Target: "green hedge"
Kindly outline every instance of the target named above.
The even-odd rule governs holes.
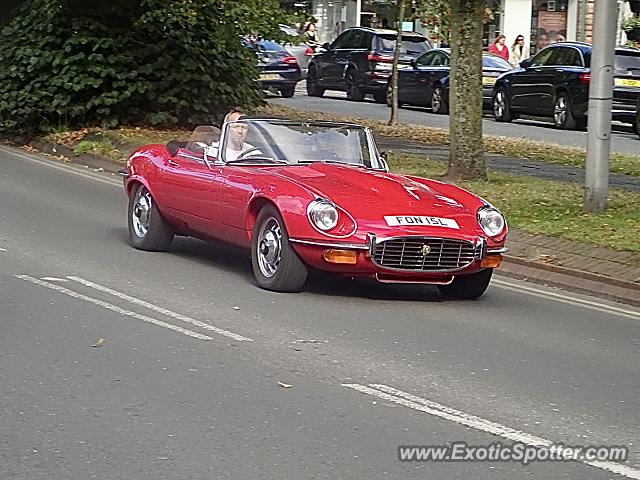
[[[89,125],[116,126],[122,124],[183,125],[213,122],[232,106],[252,107],[261,103],[261,92],[256,81],[258,75],[254,54],[240,43],[241,34],[254,31],[264,32],[266,36],[276,35],[281,13],[275,0],[112,0],[108,2],[72,0],[32,0],[0,33],[0,132],[48,131]]]

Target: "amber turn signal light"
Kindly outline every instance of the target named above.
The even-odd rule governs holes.
[[[326,250],[323,254],[324,260],[330,263],[341,264],[357,264],[358,251],[342,250],[333,250]]]
[[[496,268],[500,266],[502,261],[502,256],[498,254],[496,255],[490,255],[484,258],[481,263],[481,267],[484,268]]]

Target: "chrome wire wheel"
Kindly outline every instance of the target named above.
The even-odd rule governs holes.
[[[153,207],[152,198],[149,192],[146,188],[139,188],[135,195],[134,204],[132,211],[132,224],[135,234],[140,238],[144,238],[147,234],[149,230],[152,208]]]
[[[257,257],[259,267],[262,274],[267,278],[271,278],[277,273],[281,258],[282,252],[282,234],[280,225],[275,217],[270,217],[263,225],[260,232],[258,240]]]
[[[568,108],[567,101],[565,96],[561,95],[557,99],[554,106],[554,121],[556,126],[562,127],[566,124],[567,120],[567,116]]]
[[[505,111],[505,93],[501,90],[495,93],[493,105],[494,115],[497,118],[503,118]]]

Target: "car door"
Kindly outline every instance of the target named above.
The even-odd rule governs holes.
[[[343,66],[339,63],[339,59],[343,57],[345,48],[347,48],[349,40],[352,34],[353,30],[347,30],[340,35],[329,47],[329,49],[318,57],[317,62],[320,86],[329,87],[334,87],[338,85],[342,78],[342,70]]]
[[[449,56],[443,51],[438,51],[435,55],[431,64],[427,70],[429,72],[424,91],[422,95],[426,96],[426,100],[430,106],[433,90],[438,86],[442,86],[443,90],[442,93],[446,95],[444,90],[448,88],[448,80],[447,78],[450,74]]]
[[[537,103],[540,97],[539,91],[544,79],[547,74],[546,69],[550,68],[550,60],[555,50],[553,47],[547,47],[531,59],[531,63],[526,67],[509,74],[508,78],[510,103],[513,110],[529,113],[537,109]]]
[[[417,105],[428,105],[430,97],[427,94],[427,87],[431,73],[430,68],[436,56],[439,52],[435,51],[431,51],[422,55],[416,59],[414,66],[398,70],[398,80],[399,78],[398,89],[399,101],[410,104]]]
[[[213,191],[214,180],[220,172],[213,164],[205,162],[203,151],[195,152],[185,148],[180,148],[175,155],[167,159],[162,176],[163,190],[163,197],[158,200],[168,210],[170,215],[186,223],[188,229],[196,232],[207,233],[210,228],[209,221],[215,214],[217,199]]]
[[[336,84],[341,88],[346,88],[345,81],[347,69],[354,63],[352,57],[357,56],[357,53],[363,51],[362,45],[363,41],[363,32],[358,29],[352,30],[343,47],[337,50],[335,58],[336,64]],[[357,61],[355,63],[357,66]]]

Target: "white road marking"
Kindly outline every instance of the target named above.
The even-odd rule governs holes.
[[[0,247],[0,251],[6,252],[7,250],[3,248]]]
[[[90,297],[58,285],[57,285],[31,277],[27,275],[14,275],[15,277],[50,289],[69,296],[75,298],[91,303],[117,313],[124,316],[128,316],[162,327],[170,329],[183,334],[189,336],[202,340],[213,340],[213,337],[208,336],[177,326],[143,315],[141,315],[95,298]]]
[[[54,277],[41,277],[41,280],[45,281],[64,282],[68,282],[68,280],[66,279]]]
[[[555,443],[547,439],[526,433],[455,409],[381,384],[371,384],[367,386],[356,384],[341,384],[345,387],[422,412],[442,418],[471,428],[535,447],[549,447]],[[621,475],[636,480],[640,480],[640,470],[613,462],[603,461],[579,461],[584,464]]]
[[[99,291],[110,294],[119,298],[149,309],[158,312],[176,319],[202,328],[233,339],[239,341],[254,341],[247,337],[224,330],[207,323],[193,319],[189,317],[155,305],[128,295],[101,285],[76,276],[67,276],[67,278]]]
[[[556,292],[546,289],[540,289],[520,284],[514,285],[508,282],[502,280],[494,279],[491,283],[501,288],[519,293],[527,293],[527,294],[568,304],[606,313],[614,314],[638,320],[640,319],[640,311],[631,309],[618,307],[594,301],[579,298]]]
[[[114,179],[110,179],[97,174],[93,175],[89,173],[78,170],[76,166],[65,164],[66,166],[59,165],[51,160],[40,159],[0,146],[0,151],[51,168],[68,173],[69,173],[96,181],[113,186],[123,188],[122,183]]]

